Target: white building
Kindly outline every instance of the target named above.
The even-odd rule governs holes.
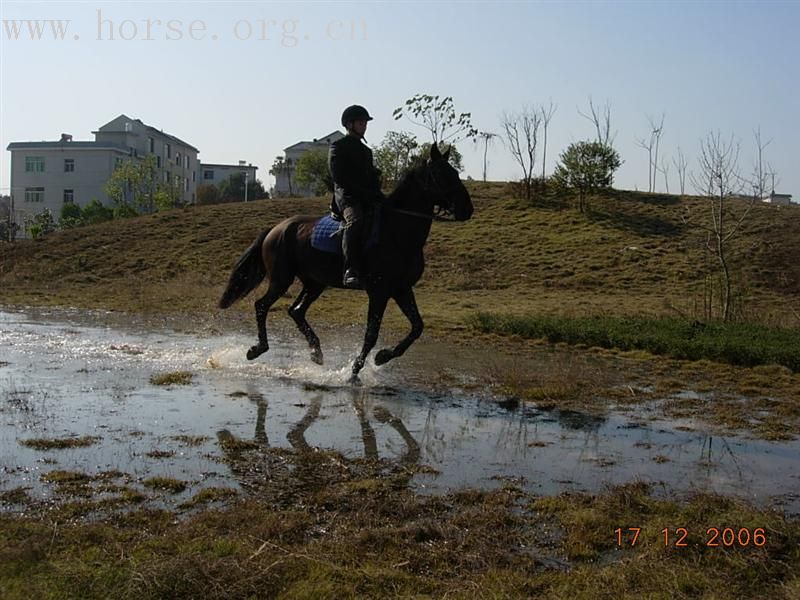
[[[770,203],[778,205],[790,205],[792,202],[792,194],[778,194],[773,190],[769,195],[761,200],[766,203]]]
[[[255,181],[258,167],[251,164],[244,164],[245,161],[240,161],[238,165],[223,164],[201,163],[198,171],[199,177],[197,185],[213,185],[217,187],[225,180],[229,180],[231,176],[244,173],[248,183]]]
[[[329,145],[345,136],[341,131],[336,130],[320,138],[315,138],[311,141],[302,141],[285,148],[282,166],[278,171],[273,167],[271,174],[275,176],[276,180],[273,192],[275,196],[311,197],[315,195],[314,190],[307,186],[300,186],[295,182],[294,175],[295,166],[300,158],[307,152],[313,150],[321,150],[327,155]]]
[[[83,206],[96,199],[109,206],[111,202],[104,189],[115,168],[123,161],[154,155],[161,180],[177,190],[181,202],[187,204],[195,202],[198,160],[196,148],[176,137],[123,114],[94,131],[95,141],[74,141],[70,134],[62,134],[60,141],[12,142],[6,147],[11,153],[10,183],[11,191],[11,203],[14,219],[24,232],[25,219],[48,209],[58,220],[63,205],[70,202]]]

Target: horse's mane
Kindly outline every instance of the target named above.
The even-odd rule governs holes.
[[[398,206],[402,206],[402,199],[413,185],[419,174],[420,173],[427,168],[427,164],[423,162],[408,169],[403,173],[388,197],[392,201]]]

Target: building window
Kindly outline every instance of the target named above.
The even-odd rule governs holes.
[[[155,149],[155,142],[154,138],[150,137],[148,138],[149,146],[149,151],[150,153],[154,153],[155,152],[154,147]]]
[[[28,172],[44,172],[45,168],[45,161],[44,157],[30,156],[26,156],[25,171]]]
[[[74,172],[74,167],[75,167],[74,163],[74,159],[64,159],[64,172]]]
[[[181,166],[181,156],[180,152],[176,152],[175,163],[177,166]]]
[[[166,155],[168,159],[172,157],[171,150],[171,145],[167,143],[165,146]]]
[[[184,155],[184,168],[189,168],[189,158],[187,154],[185,157]]]
[[[157,168],[161,168],[162,164],[162,159],[160,155],[158,155],[156,156],[157,164]]]
[[[196,171],[192,171],[192,181],[193,183],[196,182]]]
[[[33,187],[31,188],[25,188],[25,202],[44,202],[44,187]]]
[[[185,177],[184,180],[184,191],[187,192],[188,192],[189,188],[189,181],[188,177]]]
[[[74,190],[72,189],[64,189],[63,196],[63,201],[65,204],[68,203],[73,203],[74,201]]]
[[[168,183],[169,181],[169,173],[166,171],[163,172],[163,177],[164,183]]]
[[[203,179],[206,180],[213,180],[214,178],[214,171],[212,170],[204,170],[203,173]]]
[[[118,169],[123,163],[123,159],[119,158],[115,158],[114,165],[114,170]]]

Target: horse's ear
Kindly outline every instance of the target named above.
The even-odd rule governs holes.
[[[442,156],[439,150],[438,146],[436,142],[434,142],[431,147],[430,155],[431,159],[435,161],[439,160],[443,157]]]
[[[450,153],[450,149],[448,146],[448,148],[442,156],[442,158],[446,161],[450,160],[449,159]]]

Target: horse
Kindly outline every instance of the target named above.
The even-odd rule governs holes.
[[[394,347],[382,349],[375,354],[374,363],[379,366],[402,355],[423,332],[423,324],[412,289],[424,272],[423,250],[434,219],[447,215],[456,221],[468,221],[474,212],[471,198],[456,170],[449,162],[449,149],[442,154],[434,142],[428,160],[407,172],[375,214],[379,224],[379,235],[376,244],[363,252],[366,269],[363,283],[368,299],[368,315],[363,345],[352,365],[351,382],[356,383],[368,355],[375,345],[388,301],[393,299],[411,324],[411,332]],[[311,246],[312,232],[322,217],[301,215],[288,218],[270,229],[263,230],[235,264],[218,306],[225,309],[254,290],[266,277],[269,281],[266,293],[255,302],[258,342],[247,351],[247,359],[251,361],[269,350],[266,322],[269,309],[287,290],[297,277],[302,283],[302,289],[288,311],[309,344],[312,362],[323,364],[323,357],[319,338],[306,320],[306,311],[327,287],[342,288],[343,259],[340,253],[323,252]]]

